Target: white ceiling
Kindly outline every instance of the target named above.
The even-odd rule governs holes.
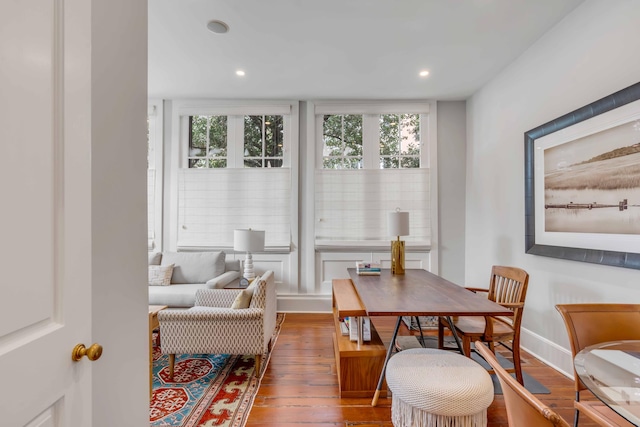
[[[165,98],[278,99],[421,99],[454,100],[466,99],[521,54],[542,35],[584,0],[212,0],[149,0],[149,97]],[[227,34],[215,34],[206,29],[206,24],[213,19],[225,21],[231,27]],[[418,72],[424,68],[430,71],[430,77],[420,79]],[[242,68],[247,76],[240,78],[234,73]]]

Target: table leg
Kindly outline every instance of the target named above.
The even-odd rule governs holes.
[[[402,316],[398,316],[394,331],[392,336],[391,341],[388,347],[386,356],[378,382],[377,386],[371,405],[375,407],[377,404],[379,396],[382,386],[384,380],[386,367],[389,360],[394,347],[395,347],[395,343],[402,319]]]
[[[464,353],[460,339],[457,334],[455,328],[453,321],[451,317],[452,316],[446,316],[446,319],[449,325],[449,327],[456,342],[459,352],[463,355],[465,354]]]
[[[420,343],[422,347],[425,347],[426,345],[425,340],[421,326],[419,316],[414,316],[419,330],[420,336]]]

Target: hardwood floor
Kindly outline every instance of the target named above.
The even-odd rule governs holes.
[[[281,330],[248,420],[247,427],[290,427],[294,426],[309,427],[391,427],[390,414],[391,398],[381,398],[377,407],[371,407],[371,399],[340,399],[338,392],[338,382],[332,344],[333,322],[331,314],[299,314],[287,313]],[[551,390],[551,394],[537,394],[536,396],[569,422],[573,424],[573,382],[528,354],[523,353],[523,370]],[[508,427],[503,396],[497,394],[488,411],[488,427]],[[395,318],[373,318],[373,322],[386,344],[392,335]],[[580,420],[580,427],[596,426],[583,416]],[[404,325],[399,334],[411,334]]]

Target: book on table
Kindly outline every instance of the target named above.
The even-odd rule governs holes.
[[[374,263],[356,262],[356,273],[359,275],[380,275],[381,268],[379,263]]]

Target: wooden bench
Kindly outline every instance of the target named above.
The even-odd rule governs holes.
[[[367,312],[358,295],[350,279],[334,279],[332,283],[333,293],[333,310],[335,330],[333,336],[334,350],[341,397],[372,397],[377,386],[377,382],[383,367],[386,354],[386,349],[372,323],[371,325],[371,341],[358,342],[350,340],[349,336],[343,336],[341,332],[340,321],[346,317],[359,317],[366,316]]]

